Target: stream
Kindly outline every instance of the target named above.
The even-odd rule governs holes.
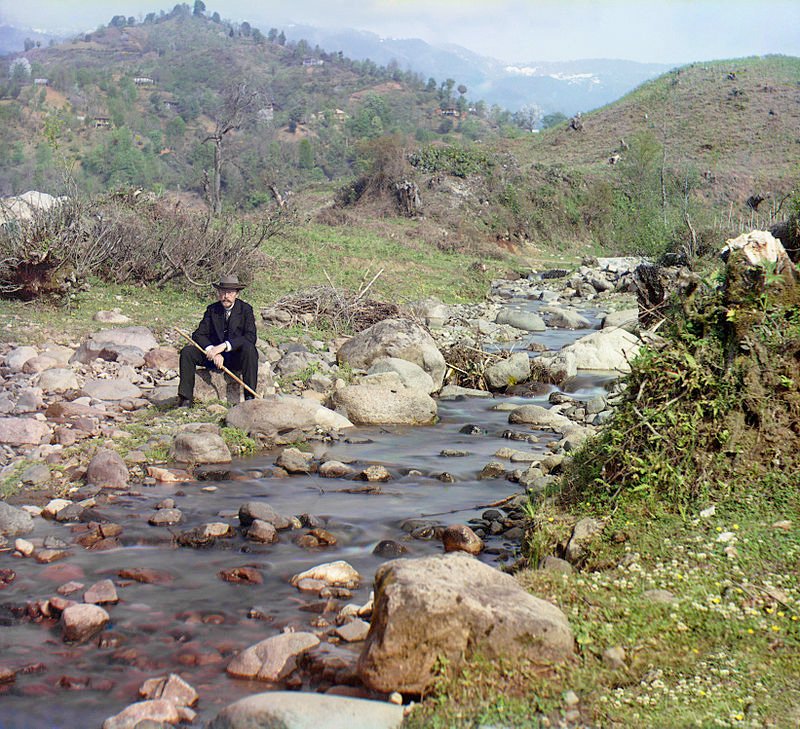
[[[361,587],[324,617],[333,625],[337,609],[349,602],[362,605],[368,601],[374,572],[385,559],[372,552],[382,539],[403,543],[411,558],[443,552],[440,540],[413,539],[400,525],[409,518],[423,518],[441,525],[468,522],[520,488],[507,480],[477,480],[478,473],[503,446],[545,454],[556,434],[533,431],[539,442],[510,441],[502,436],[508,428],[508,413],[493,409],[500,401],[547,406],[552,386],[534,398],[473,398],[439,402],[440,423],[427,427],[374,427],[349,429],[338,442],[313,444],[316,456],[350,463],[357,468],[381,463],[393,476],[380,486],[380,493],[346,493],[365,483],[317,476],[265,477],[278,451],[234,462],[228,480],[135,486],[95,509],[104,519],[122,525],[121,548],[93,553],[75,545],[71,526],[38,519],[29,540],[54,536],[69,544],[70,557],[50,564],[12,557],[10,549],[0,553],[0,568],[14,569],[17,578],[0,593],[0,664],[22,671],[13,683],[0,685],[0,729],[100,727],[104,720],[138,699],[138,688],[146,679],[178,672],[200,695],[195,726],[204,726],[222,707],[246,695],[271,689],[269,684],[230,678],[224,670],[235,652],[286,629],[310,630],[326,601],[290,586],[290,576],[327,561],[346,560],[362,575]],[[175,546],[175,534],[208,522],[223,521],[236,525],[239,505],[252,500],[265,500],[281,514],[318,516],[338,541],[335,546],[307,550],[291,541],[296,532],[280,531],[278,543],[257,545],[238,535],[202,550]],[[27,604],[55,596],[58,587],[72,580],[84,584],[84,590],[100,579],[111,579],[117,587],[119,604],[105,606],[112,619],[100,636],[83,645],[65,644],[57,621],[31,622],[19,616]],[[485,537],[486,549],[479,558],[493,565],[517,559],[520,545],[499,535]],[[608,372],[574,377],[565,391],[580,399],[591,399],[613,379]],[[149,527],[147,520],[155,504],[167,497],[173,498],[185,518],[178,527]],[[147,567],[167,573],[169,584],[144,584],[119,578],[120,569]],[[219,578],[220,570],[251,565],[263,575],[263,584],[233,584]],[[590,332],[549,329],[530,337],[554,350]],[[460,432],[468,423],[479,427],[476,435]],[[445,449],[464,451],[469,455],[444,456]],[[358,653],[361,643],[345,645],[345,649]],[[442,472],[453,476],[452,484],[439,479]],[[582,311],[596,324],[597,311]],[[534,310],[538,302],[514,302]],[[80,601],[83,589],[66,597]]]

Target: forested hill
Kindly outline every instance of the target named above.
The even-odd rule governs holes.
[[[357,142],[397,131],[427,142],[448,133],[473,139],[488,133],[490,125],[514,124],[513,115],[469,100],[468,90],[453,79],[435,80],[330,53],[301,41],[288,43],[282,32],[221,21],[217,13],[193,13],[188,5],[177,5],[171,13],[149,14],[142,22],[116,15],[107,26],[64,43],[7,57],[0,109],[5,143],[0,150],[0,194],[13,194],[29,188],[52,189],[62,174],[54,162],[54,150],[76,164],[78,181],[88,191],[121,184],[149,187],[157,183],[170,188],[202,191],[203,172],[212,166],[213,145],[202,141],[231,119],[231,98],[240,88],[247,103],[241,107],[241,130],[226,134],[228,169],[224,180],[226,199],[247,204],[252,191],[274,184],[286,189],[304,181],[331,179],[352,173]]]

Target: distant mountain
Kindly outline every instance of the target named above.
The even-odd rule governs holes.
[[[65,36],[64,35],[47,31],[39,31],[28,28],[19,28],[4,24],[0,26],[0,55],[21,52],[25,49],[25,41],[29,39],[35,43],[37,42],[42,46],[48,45],[51,40],[57,40]]]
[[[284,28],[287,38],[297,41],[304,39],[312,46],[317,45],[329,51],[342,51],[345,56],[359,60],[369,59],[380,65],[396,64],[400,69],[415,71],[440,83],[449,77],[468,87],[468,96],[515,111],[528,104],[538,104],[545,113],[560,112],[571,115],[579,111],[586,112],[614,101],[642,83],[670,70],[670,65],[606,59],[589,59],[560,62],[529,62],[509,64],[477,54],[458,45],[433,46],[419,39],[399,39],[383,38],[371,32],[352,30],[331,30],[302,25],[295,25]]]

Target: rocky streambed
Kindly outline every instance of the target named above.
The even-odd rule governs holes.
[[[416,628],[447,612],[458,625],[472,625],[472,618],[459,611],[458,580],[474,580],[475,570],[462,568],[458,554],[495,567],[518,559],[529,494],[544,494],[570,451],[608,416],[609,387],[637,346],[636,338],[613,324],[630,322],[630,311],[614,319],[620,292],[629,289],[630,263],[615,261],[584,268],[572,276],[497,282],[488,301],[470,308],[421,303],[413,313],[433,332],[437,353],[463,342],[477,351],[511,349],[519,354],[490,364],[485,375],[496,395],[443,385],[444,370],[432,353],[417,356],[409,346],[409,324],[381,324],[389,331],[369,344],[380,356],[356,354],[356,343],[262,350],[272,420],[243,406],[209,408],[272,447],[255,457],[232,461],[214,423],[186,428],[171,441],[173,462],[154,465],[135,452],[121,459],[113,448],[120,426],[146,399],[161,403],[175,386],[170,350],[153,341],[147,350],[97,335],[69,354],[60,343],[33,353],[6,346],[0,427],[7,473],[24,457],[27,480],[73,479],[61,502],[3,505],[0,514],[0,697],[4,727],[132,727],[143,717],[170,723],[209,721],[234,700],[270,689],[276,703],[293,700],[276,689],[303,690],[304,712],[327,711],[313,704],[321,695],[406,700],[422,689],[415,682],[429,670],[428,656],[470,640],[469,634],[442,623],[448,646],[420,635],[420,642],[392,647],[373,623],[387,624],[388,606],[373,601],[373,576],[401,556],[405,571],[395,581],[440,596],[440,603],[421,606],[409,592],[404,603],[416,605]],[[492,568],[480,581],[482,607],[498,599],[532,610],[516,621],[544,620],[560,638],[553,655],[569,644],[568,627],[544,605],[530,605]],[[69,444],[105,438],[90,463],[58,463]],[[420,657],[412,679],[394,664],[391,652],[403,649]],[[370,726],[392,726],[403,714],[371,716],[374,705],[357,705]],[[513,651],[516,634],[492,633],[489,654]],[[561,385],[529,384],[533,367]],[[434,580],[445,552],[456,552],[439,584]],[[355,372],[350,384],[340,381],[345,361]],[[490,618],[491,625],[516,622],[506,616]],[[220,382],[208,381],[213,395],[222,395]],[[301,452],[291,442],[302,437],[308,443]],[[395,613],[395,627],[409,617]],[[463,591],[481,595],[474,583]]]

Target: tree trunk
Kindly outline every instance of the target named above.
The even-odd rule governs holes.
[[[214,139],[214,174],[212,192],[212,211],[215,216],[221,214],[221,177],[222,155],[222,137],[221,135]]]

